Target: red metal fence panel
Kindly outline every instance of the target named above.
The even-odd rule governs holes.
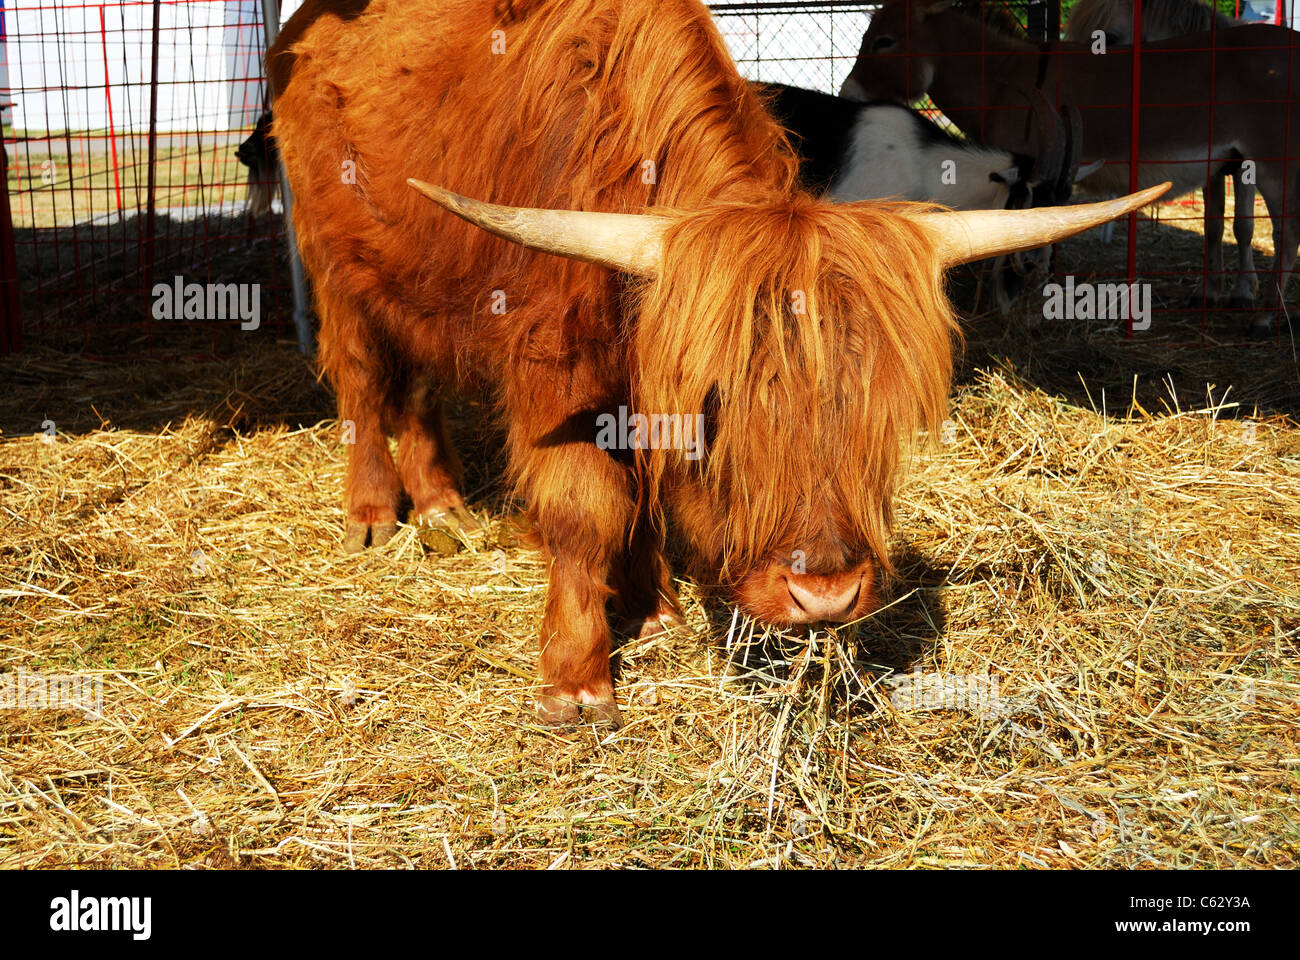
[[[291,313],[280,222],[273,210],[255,217],[245,207],[247,173],[233,153],[257,122],[264,105],[262,8],[259,0],[131,0],[119,3],[56,4],[50,0],[6,0],[4,15],[8,88],[0,97],[15,103],[5,114],[6,192],[12,218],[12,242],[27,344],[80,350],[95,356],[227,354],[252,329],[276,336]],[[159,318],[155,286],[181,283],[256,285],[260,316],[255,327],[216,316]]]

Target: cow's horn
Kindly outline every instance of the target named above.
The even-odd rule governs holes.
[[[659,216],[500,206],[465,197],[426,182],[408,178],[408,184],[449,211],[493,234],[527,247],[641,276],[652,277],[658,273],[662,252],[662,234],[670,220]]]
[[[1130,195],[1107,201],[1069,206],[1043,207],[1027,210],[955,211],[914,215],[914,219],[923,225],[935,243],[939,259],[945,268],[1009,253],[1048,245],[1137,210],[1155,201],[1169,189],[1171,184],[1167,182]]]

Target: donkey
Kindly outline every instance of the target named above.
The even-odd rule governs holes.
[[[1234,184],[1234,209],[1233,232],[1238,246],[1238,275],[1236,289],[1227,302],[1230,307],[1248,307],[1253,303],[1258,286],[1251,244],[1254,232],[1254,186],[1246,181],[1239,164],[1210,176],[1205,185],[1204,223],[1208,262],[1219,278],[1213,289],[1207,277],[1206,298],[1211,303],[1222,303],[1224,279],[1222,241],[1224,226],[1225,186],[1226,172],[1231,172]],[[1141,11],[1143,44],[1187,34],[1220,31],[1239,25],[1238,21],[1215,10],[1200,0],[1144,0]],[[1108,47],[1132,45],[1134,35],[1134,13],[1132,0],[1082,0],[1071,11],[1063,38],[1068,42],[1092,45],[1100,31]]]
[[[1142,0],[1142,42],[1152,42],[1186,34],[1207,32],[1213,29],[1235,26],[1243,23],[1219,12],[1201,0]],[[1068,42],[1090,44],[1097,30],[1103,31],[1108,47],[1132,45],[1133,39],[1134,8],[1132,0],[1081,0],[1072,8],[1062,37]]]
[[[1273,313],[1281,306],[1300,238],[1300,149],[1291,145],[1290,130],[1294,126],[1300,139],[1300,69],[1293,69],[1296,33],[1282,27],[1255,24],[1172,38],[1141,47],[1138,183],[1172,180],[1171,198],[1203,185],[1210,175],[1244,159],[1254,160],[1258,185],[1271,217],[1275,250],[1273,277],[1262,297],[1266,313],[1256,318],[1253,333],[1266,333]],[[1089,188],[1120,193],[1128,189],[1131,151],[1133,49],[1119,48],[1094,56],[1089,47],[1068,43],[1049,51],[989,29],[951,0],[888,0],[872,20],[845,86],[862,98],[910,102],[928,93],[939,108],[964,130],[980,131],[983,140],[1014,151],[1033,149],[1024,131],[1024,107],[1016,101],[1014,90],[1035,87],[1068,99],[1083,112],[1087,132],[1084,159],[1104,159],[1106,164],[1089,178]]]

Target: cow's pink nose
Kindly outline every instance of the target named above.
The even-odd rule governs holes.
[[[807,621],[843,621],[856,606],[862,583],[862,576],[859,571],[848,574],[827,576],[789,573],[785,577],[790,595],[799,609],[804,613]]]

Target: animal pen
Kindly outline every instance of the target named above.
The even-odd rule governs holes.
[[[227,278],[257,283],[272,331],[283,332],[282,298],[288,297],[281,220],[271,211],[257,218],[244,212],[245,176],[233,153],[265,108],[262,59],[267,42],[259,0],[190,0],[93,4],[7,2],[4,9],[4,58],[7,69],[5,144],[7,162],[4,249],[18,276],[6,272],[5,346],[12,351],[27,343],[81,350],[93,355],[218,354],[231,350],[218,325],[181,321],[160,325],[151,313],[149,291],[176,276],[204,282]]]
[[[102,357],[229,355],[250,332],[227,320],[157,319],[151,309],[151,292],[157,283],[258,283],[260,290],[260,336],[293,337],[294,285],[280,200],[260,216],[245,210],[246,172],[234,155],[268,103],[262,60],[267,43],[264,12],[275,0],[130,0],[120,3],[79,4],[5,0],[2,39],[8,79],[0,79],[7,163],[0,249],[5,259],[1,350],[16,351],[25,344],[60,347]],[[755,77],[833,90],[851,62],[867,20],[867,6],[860,3],[720,4],[717,18],[739,63]],[[292,2],[279,11],[283,22],[298,5]]]
[[[0,1],[0,98],[6,166],[0,225],[0,353],[0,451],[0,868],[482,868],[1276,868],[1300,863],[1295,756],[1300,755],[1300,544],[1294,514],[1300,499],[1300,389],[1288,340],[1244,343],[1245,314],[1212,307],[1200,197],[1189,194],[1060,245],[1054,279],[1151,280],[1156,301],[1149,330],[1096,319],[1046,324],[1036,287],[1009,316],[969,314],[943,420],[898,486],[889,551],[897,569],[877,611],[860,622],[787,635],[710,598],[700,578],[677,576],[687,622],[650,639],[623,630],[617,652],[622,730],[540,727],[533,707],[550,560],[527,544],[504,465],[508,437],[491,397],[470,395],[447,404],[447,428],[464,461],[466,502],[484,528],[455,543],[429,542],[408,517],[390,542],[350,555],[341,548],[350,423],[299,348],[294,265],[280,196],[263,212],[246,204],[247,171],[235,157],[267,106],[262,61],[275,0]],[[853,68],[873,3],[714,3],[713,17],[743,76],[835,93]],[[172,291],[181,284],[257,285],[257,322],[158,310],[157,285]],[[16,678],[84,678],[103,701],[62,710],[3,699]],[[992,3],[1038,43],[1062,31],[1071,1]],[[1124,913],[1098,901],[1071,928],[1082,938]],[[1049,882],[1031,880],[1045,900],[1029,913],[1059,930],[1062,914]],[[1262,207],[1255,238],[1262,272],[1272,261]],[[181,875],[163,883],[197,902]],[[242,911],[231,930],[268,912]]]
[[[0,259],[4,264],[0,349],[11,352],[35,344],[106,357],[230,355],[249,334],[297,339],[308,350],[304,289],[290,257],[281,201],[259,215],[245,208],[246,173],[234,153],[268,105],[262,60],[268,36],[264,13],[276,0],[130,0],[118,3],[56,3],[45,0],[4,0],[0,87],[7,166],[0,222]],[[1146,335],[1174,342],[1198,342],[1216,309],[1208,293],[1221,276],[1201,231],[1203,202],[1197,194],[1158,205],[1101,243],[1095,233],[1057,263],[1056,271],[1124,282],[1140,277],[1156,286],[1154,313],[1161,318]],[[715,19],[743,75],[835,93],[851,65],[874,5],[816,0],[809,2],[715,3]],[[184,282],[258,284],[261,317],[255,332],[227,319],[161,319],[153,314],[151,290],[180,276]],[[986,5],[1011,16],[1031,41],[1045,43],[1062,29],[1060,0],[1013,0]],[[1134,112],[1134,155],[1142,134]],[[1139,97],[1140,73],[1135,71],[1133,97]],[[279,12],[281,22],[292,13],[292,3]],[[1256,220],[1269,222],[1260,204]],[[1049,91],[1059,101],[1069,92]]]

